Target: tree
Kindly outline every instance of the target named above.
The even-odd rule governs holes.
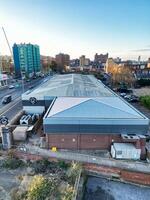
[[[108,59],[106,65],[106,72],[111,74],[112,78],[112,82],[115,84],[118,84],[122,82],[126,83],[128,85],[132,86],[133,82],[135,81],[134,78],[134,77],[131,70],[129,66],[126,66],[122,64],[119,64],[115,63],[113,59]]]
[[[54,61],[52,61],[50,65],[50,69],[51,67],[52,71],[57,72],[58,70],[58,66],[56,62]]]

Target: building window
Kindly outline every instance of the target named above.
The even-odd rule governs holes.
[[[122,155],[122,151],[116,151],[117,155]]]
[[[64,138],[62,138],[61,141],[64,142]]]
[[[72,141],[75,142],[76,140],[77,139],[73,138]]]

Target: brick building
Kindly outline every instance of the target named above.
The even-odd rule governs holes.
[[[110,149],[112,142],[127,142],[126,137],[122,137],[126,134],[133,134],[133,135],[137,134],[141,135],[147,132],[147,127],[146,123],[148,122],[144,116],[129,106],[119,98],[114,96],[114,97],[81,98],[67,97],[60,97],[55,99],[52,105],[45,115],[43,122],[44,130],[46,134],[47,143],[50,148],[54,146],[61,149]],[[142,140],[142,137],[135,136],[131,139],[129,136],[128,141],[134,143],[137,148],[140,148],[140,142],[137,142]]]
[[[147,118],[128,103],[109,89],[93,76],[91,75],[68,74],[66,75],[57,75],[46,82],[38,88],[32,91],[27,91],[22,97],[23,109],[29,113],[41,113],[46,112],[43,121],[43,127],[48,147],[50,148],[55,146],[59,149],[110,149],[111,144],[114,142],[133,142],[138,149],[145,144],[141,142],[144,139],[140,136],[147,133],[148,129],[149,119]],[[35,99],[34,104],[30,99],[34,97]]]

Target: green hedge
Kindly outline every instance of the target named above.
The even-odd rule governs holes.
[[[137,85],[142,86],[142,87],[145,86],[150,86],[150,79],[139,79],[141,80],[137,80]]]
[[[143,105],[149,109],[150,109],[150,95],[145,95],[147,96],[142,96],[140,97],[140,101]]]

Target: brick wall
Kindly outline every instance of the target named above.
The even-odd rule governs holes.
[[[90,171],[97,172],[101,174],[107,175],[111,175],[111,176],[115,175],[120,176],[121,172],[121,170],[117,168],[113,168],[101,166],[94,164],[85,164],[83,165],[85,170]]]
[[[35,161],[44,159],[44,157],[39,155],[32,154],[26,153],[16,151],[15,150],[14,155],[16,158],[27,160],[25,161],[30,160]],[[57,162],[59,160],[56,158],[49,158],[51,157],[47,158],[50,162],[51,161]]]
[[[114,142],[121,142],[121,138],[120,135],[107,135],[89,134],[80,134],[82,135],[76,134],[71,134],[67,135],[63,134],[65,135],[48,135],[46,136],[47,138],[48,147],[50,148],[54,146],[55,146],[59,149],[110,149],[110,147],[113,139]]]
[[[124,181],[130,182],[143,185],[148,185],[149,187],[150,183],[150,174],[143,173],[130,171],[131,170],[124,170],[117,168],[102,166],[101,166],[94,164],[84,164],[84,166],[85,170],[97,173],[98,174],[107,175],[105,176],[110,176],[110,177],[115,175]]]
[[[121,173],[121,178],[126,181],[137,183],[145,185],[150,185],[150,174],[140,173],[136,172],[126,171],[122,170]]]
[[[123,180],[124,181],[130,182],[143,185],[146,185],[150,186],[150,174],[135,172],[128,170],[123,170],[118,168],[102,166],[95,164],[83,164],[83,168],[87,171],[94,172],[101,175],[106,175],[104,176],[110,177],[115,176]],[[39,155],[36,155],[24,153],[16,151],[14,155],[15,156],[20,159],[31,160],[39,160],[43,159],[43,157]],[[47,160],[56,162],[59,160],[54,158],[50,158]]]

